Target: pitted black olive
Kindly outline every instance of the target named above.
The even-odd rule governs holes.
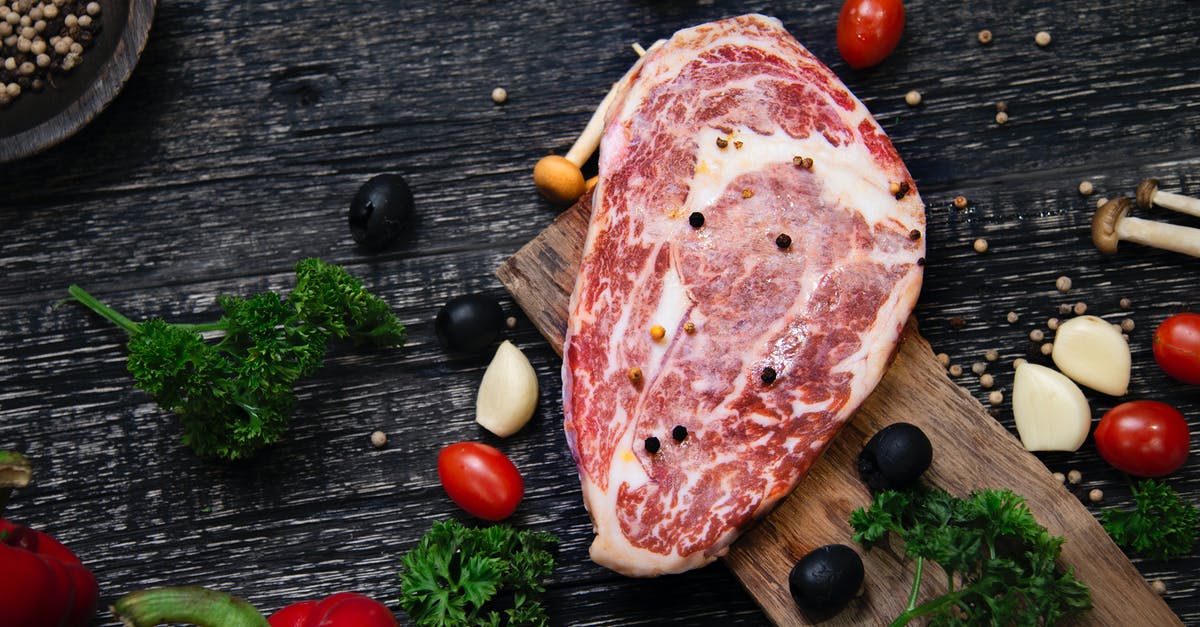
[[[857,464],[860,477],[873,492],[891,489],[898,490],[911,486],[930,466],[932,459],[932,448],[930,440],[917,426],[907,423],[894,423],[877,432],[868,442],[858,457]]]

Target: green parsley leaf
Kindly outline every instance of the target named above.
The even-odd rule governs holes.
[[[558,540],[548,533],[514,529],[503,524],[480,528],[468,528],[453,520],[436,522],[415,547],[401,559],[401,606],[418,626],[454,626],[515,625],[545,626],[550,621],[536,595],[545,590],[541,582],[553,569],[553,558],[549,550]]]
[[[1200,513],[1195,506],[1185,501],[1164,482],[1148,479],[1134,486],[1135,508],[1132,512],[1109,507],[1102,510],[1102,525],[1117,544],[1152,559],[1161,560],[1190,554],[1196,541],[1197,526],[1200,522]]]
[[[902,626],[917,617],[927,617],[932,625],[1050,625],[1092,607],[1088,587],[1076,579],[1072,570],[1060,573],[1056,564],[1064,539],[1050,535],[1034,518],[1023,498],[1008,490],[978,490],[961,499],[940,490],[880,491],[868,507],[854,510],[850,518],[855,540],[868,549],[892,532],[904,543],[906,553],[918,561],[917,573],[906,610],[890,624]],[[939,563],[952,585],[945,595],[916,605],[924,560]]]

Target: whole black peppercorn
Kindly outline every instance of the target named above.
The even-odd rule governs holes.
[[[660,449],[660,443],[657,437],[647,437],[644,442],[646,451],[652,454],[657,453]]]
[[[765,367],[761,373],[761,379],[764,384],[769,384],[773,383],[776,379],[777,375],[776,371],[771,367]]]
[[[694,228],[699,228],[703,226],[705,222],[705,219],[703,214],[699,212],[692,212],[689,217],[689,224]]]
[[[782,234],[778,235],[775,241],[776,245],[781,249],[786,249],[791,246],[792,240],[790,236],[785,233],[780,233]]]
[[[688,433],[687,428],[681,425],[678,425],[673,428],[672,432],[672,436],[675,440],[680,442],[687,438]]]

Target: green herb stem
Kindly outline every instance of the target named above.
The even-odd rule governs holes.
[[[902,627],[915,618],[943,611],[946,607],[957,603],[962,597],[971,592],[969,587],[942,596],[915,607],[909,607],[890,623],[889,627]]]
[[[73,284],[69,286],[68,291],[74,300],[80,303],[123,329],[128,333],[134,333],[139,325],[105,304],[77,285]]]
[[[919,556],[916,560],[914,577],[906,607],[906,612],[912,611],[916,607],[919,590],[922,578],[924,558]]]
[[[128,627],[148,627],[171,623],[183,623],[207,627],[269,627],[268,621],[249,603],[220,592],[196,586],[184,586],[149,589],[129,594],[116,601],[110,608],[114,616]]]

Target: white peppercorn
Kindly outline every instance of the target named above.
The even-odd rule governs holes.
[[[979,375],[983,374],[986,370],[986,364],[983,362],[975,362],[971,365],[971,369],[974,374]]]
[[[1104,494],[1102,490],[1098,489],[1091,489],[1088,494],[1088,499],[1093,503],[1098,503],[1103,500]]]
[[[1052,354],[1053,350],[1053,342],[1047,342],[1042,344],[1040,348],[1040,352],[1044,355],[1048,356]]]
[[[1057,290],[1064,293],[1069,291],[1072,286],[1072,281],[1069,277],[1065,276],[1061,276],[1056,279],[1055,285]]]
[[[1035,43],[1040,47],[1044,47],[1048,46],[1051,42],[1051,36],[1047,31],[1041,31],[1035,34]]]
[[[993,362],[997,361],[999,357],[999,352],[995,349],[987,349],[984,354],[984,357],[987,362]]]
[[[94,16],[98,15],[101,11],[101,5],[97,2],[93,1],[88,3],[85,8],[86,13],[90,16]]]
[[[1000,405],[1003,401],[1003,393],[997,390],[989,393],[988,398],[990,404],[995,405]]]
[[[1006,316],[1007,323],[1013,324],[1019,321],[1019,315],[1015,312],[1009,311]]]
[[[1040,342],[1044,340],[1044,332],[1040,329],[1034,329],[1029,332],[1029,339],[1034,342]]]
[[[78,25],[82,28],[91,28],[93,19],[90,15],[83,15],[77,18]]]
[[[1077,302],[1073,307],[1073,313],[1076,315],[1083,315],[1087,310],[1087,305],[1082,302]]]
[[[385,447],[388,439],[385,433],[377,430],[370,434],[370,441],[373,448],[380,449]]]
[[[506,90],[502,87],[497,87],[492,90],[491,97],[494,103],[499,104],[506,102],[508,95]]]
[[[994,377],[990,374],[985,373],[980,376],[979,381],[980,386],[985,389],[990,388],[994,385]]]
[[[1124,332],[1128,333],[1133,331],[1135,327],[1134,320],[1127,318],[1120,321],[1120,329]]]
[[[1056,318],[1052,318],[1047,319],[1046,325],[1049,330],[1054,331],[1058,329],[1060,321]]]
[[[1076,469],[1071,469],[1067,474],[1067,479],[1069,483],[1073,485],[1079,483],[1082,479],[1082,472]]]

